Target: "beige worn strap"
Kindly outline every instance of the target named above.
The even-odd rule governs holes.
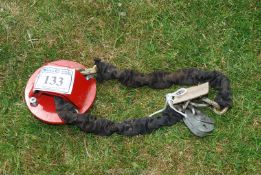
[[[209,83],[207,82],[208,83],[201,84],[197,86],[189,87],[191,88],[186,88],[186,90],[183,94],[176,96],[175,97],[173,100],[173,104],[177,104],[183,102],[197,98],[204,95],[208,94],[209,90]]]

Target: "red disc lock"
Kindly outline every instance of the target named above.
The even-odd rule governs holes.
[[[28,81],[25,90],[25,100],[27,105],[29,109],[37,119],[49,124],[63,124],[65,123],[61,120],[56,112],[54,100],[54,96],[59,96],[71,102],[77,108],[77,112],[81,114],[86,112],[92,105],[95,99],[96,93],[96,80],[92,77],[87,78],[77,70],[86,68],[82,65],[72,61],[63,60],[59,60],[47,64],[35,71]]]

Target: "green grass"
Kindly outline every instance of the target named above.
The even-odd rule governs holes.
[[[260,80],[261,67],[260,44],[261,24],[260,2],[256,0],[232,0],[174,1],[170,0],[158,1],[112,1],[106,0],[96,1],[66,0],[42,1],[29,0],[0,0],[0,174],[261,174],[261,154],[260,150],[261,138]],[[222,71],[231,79],[234,102],[233,108],[223,116],[219,116],[210,111],[205,111],[216,120],[216,130],[210,135],[202,139],[193,136],[182,123],[170,127],[166,127],[144,136],[126,137],[115,135],[108,137],[101,137],[84,133],[72,126],[53,126],[44,124],[35,119],[26,107],[23,96],[24,88],[29,77],[35,70],[45,63],[62,58],[79,62],[87,66],[92,66],[94,57],[100,57],[122,68],[131,68],[143,72],[150,72],[154,70],[164,70],[173,71],[179,68],[190,67]],[[125,87],[114,81],[98,84],[96,103],[90,112],[101,115],[113,120],[122,120],[132,117],[138,117],[147,115],[163,107],[164,101],[164,94],[175,91],[179,86],[159,91],[147,88],[131,89]]]

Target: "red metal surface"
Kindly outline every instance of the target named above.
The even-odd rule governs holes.
[[[65,124],[58,116],[55,110],[54,98],[52,97],[55,95],[60,96],[67,100],[71,102],[76,106],[79,113],[85,113],[92,105],[95,99],[96,93],[96,79],[92,78],[88,80],[78,71],[75,72],[75,79],[73,89],[71,95],[65,94],[61,94],[50,92],[43,92],[33,93],[33,86],[36,78],[41,69],[41,68],[35,71],[28,81],[25,90],[25,100],[27,105],[29,109],[34,115],[38,119],[46,123],[51,124]],[[45,65],[66,67],[75,69],[84,68],[84,66],[78,63],[72,61],[62,60],[58,60]],[[29,99],[32,97],[36,97],[39,104],[35,107],[30,104]]]

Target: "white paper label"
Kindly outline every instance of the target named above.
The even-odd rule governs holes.
[[[54,92],[64,94],[71,94],[74,82],[75,74],[75,70],[73,69],[63,67],[49,66],[44,66],[41,70],[34,84],[34,91],[36,90]]]

